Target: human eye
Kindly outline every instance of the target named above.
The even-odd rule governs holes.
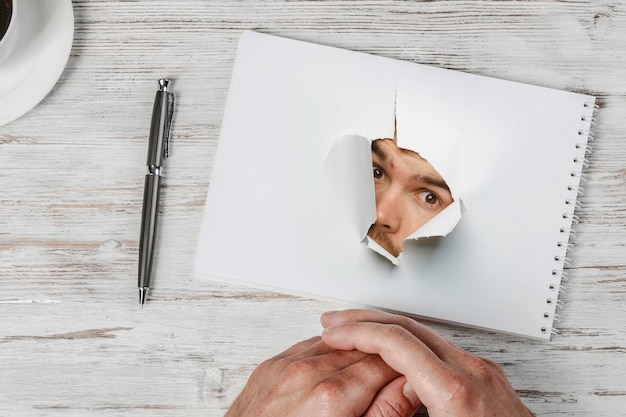
[[[440,199],[436,194],[429,190],[425,190],[418,193],[417,196],[420,201],[421,202],[427,206],[433,208],[437,208],[441,205],[441,201]]]
[[[373,165],[373,176],[375,180],[383,180],[385,176],[385,173],[383,169],[376,165]]]

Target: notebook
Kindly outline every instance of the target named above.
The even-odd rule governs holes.
[[[596,105],[592,96],[469,74],[253,32],[244,32],[240,41],[209,187],[195,262],[196,274],[210,279],[232,281],[285,293],[335,300],[343,306],[368,306],[446,322],[543,339],[554,333],[558,299],[568,263],[567,255],[589,140]]]

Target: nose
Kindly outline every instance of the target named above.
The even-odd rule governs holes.
[[[400,229],[401,223],[401,218],[400,195],[391,188],[378,191],[376,194],[376,214],[377,212],[376,224],[388,233],[395,233]]]

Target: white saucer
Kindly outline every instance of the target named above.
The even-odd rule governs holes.
[[[61,75],[69,57],[73,40],[74,26],[74,18],[71,0],[21,0],[20,5],[21,18],[19,39],[13,50],[0,65],[0,126],[15,120],[36,106],[52,89]]]

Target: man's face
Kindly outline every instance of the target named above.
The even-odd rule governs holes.
[[[393,139],[378,139],[372,142],[372,155],[375,190],[377,219],[368,232],[368,236],[384,248],[391,254],[397,257],[402,250],[402,242],[415,231],[453,202],[449,188],[439,173],[424,159],[412,151],[398,147]]]

